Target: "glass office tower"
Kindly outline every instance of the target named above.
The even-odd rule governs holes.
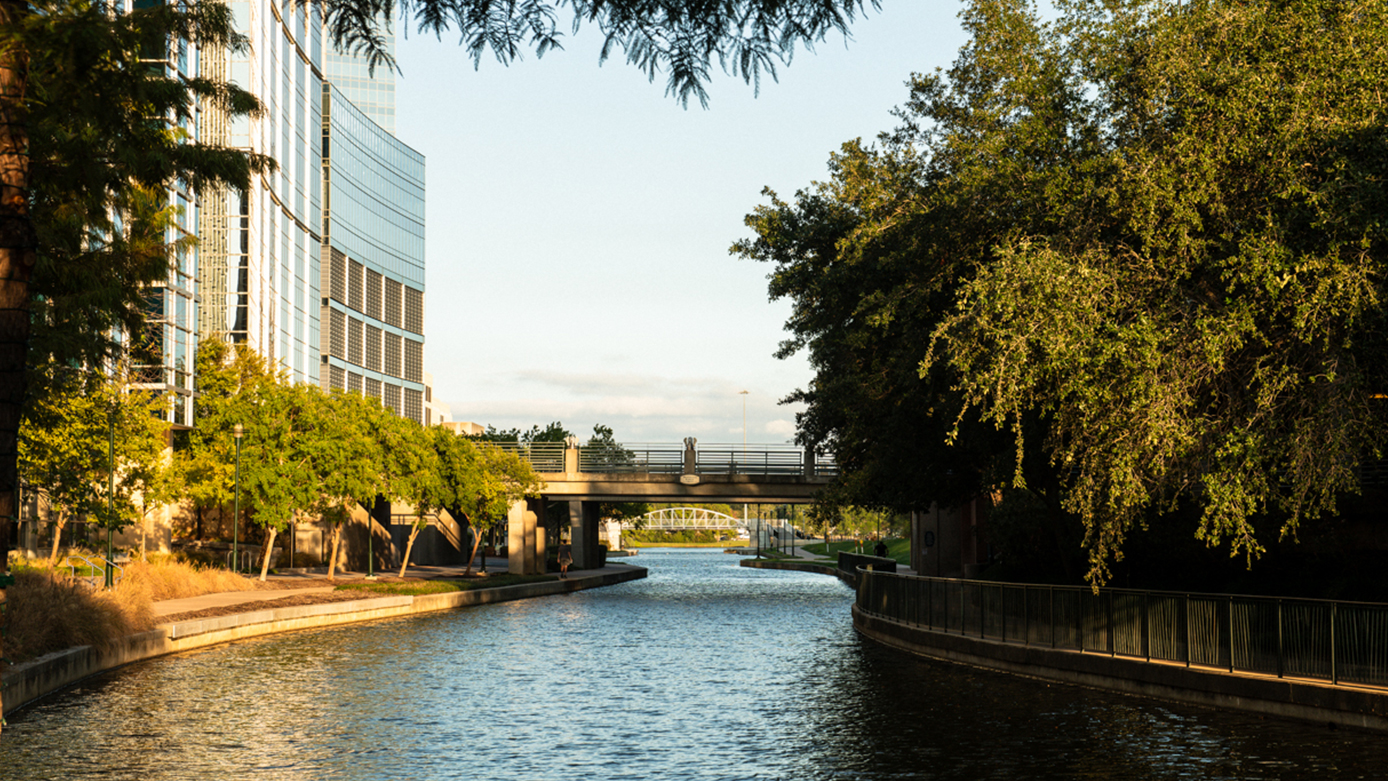
[[[218,337],[247,344],[299,382],[319,383],[319,307],[322,201],[320,159],[322,69],[321,23],[314,5],[291,6],[265,0],[232,0],[229,4],[237,29],[251,40],[245,52],[204,51],[204,74],[224,76],[257,96],[265,109],[260,118],[229,120],[213,108],[204,109],[206,139],[267,155],[279,163],[275,171],[256,178],[246,193],[224,192],[220,198],[209,198],[199,227],[203,242],[202,315],[198,320],[201,338]]]
[[[423,348],[424,279],[424,157],[373,121],[334,84],[324,84],[322,94],[322,166],[325,201],[322,224],[325,291],[319,319],[324,323],[320,348],[324,367],[320,380],[324,389],[341,388],[375,397],[405,417],[424,422]]]
[[[193,372],[197,341],[199,253],[196,246],[178,249],[171,259],[166,277],[150,286],[145,294],[147,320],[144,333],[124,334],[129,350],[130,387],[167,394],[172,401],[165,413],[167,421],[179,429],[192,426]],[[199,52],[185,41],[171,40],[159,51],[147,50],[148,66],[164,69],[173,78],[191,78],[199,72]],[[176,209],[175,225],[169,228],[166,239],[170,244],[197,234],[200,203],[184,182],[178,181],[168,191],[169,204]],[[191,139],[198,139],[199,123],[196,116],[182,121],[180,129]],[[148,0],[134,0],[117,9],[126,11],[148,6]]]

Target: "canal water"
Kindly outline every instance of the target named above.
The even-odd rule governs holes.
[[[906,656],[860,639],[850,627],[851,590],[827,576],[740,568],[735,557],[712,551],[651,550],[631,560],[649,568],[649,579],[580,593],[268,638],[133,665],[46,700],[14,718],[0,738],[0,779],[416,779],[642,779],[1343,779],[1388,777],[1388,737],[1186,707],[1044,683]]]

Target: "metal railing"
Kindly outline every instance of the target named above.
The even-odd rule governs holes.
[[[1111,589],[1021,584],[938,578],[859,570],[857,606],[863,612],[916,627],[1004,642],[1249,673],[1330,681],[1334,684],[1388,686],[1388,604],[1252,596]]]
[[[619,448],[579,446],[578,451],[580,472],[595,473],[680,474],[683,469],[683,449],[681,445],[635,443],[623,444]]]
[[[808,473],[805,453],[802,447],[789,444],[761,444],[746,446],[739,444],[713,444],[695,446],[695,472],[701,474],[758,475],[804,475]],[[578,468],[580,472],[602,474],[681,474],[684,470],[684,447],[680,444],[656,443],[624,443],[616,446],[579,446],[578,451]],[[493,444],[529,462],[536,471],[544,473],[564,472],[565,443],[547,442],[527,444],[503,442]],[[817,457],[812,474],[817,477],[831,477],[837,474],[837,468],[831,458]]]
[[[118,583],[123,576],[123,567],[100,556],[94,561],[80,554],[74,554],[68,555],[67,564],[70,569],[70,577],[74,580],[83,580],[93,587],[105,584],[106,576],[106,567],[112,568],[113,572],[112,583]],[[80,564],[74,563],[74,559],[80,560],[90,574],[81,576],[76,575]]]

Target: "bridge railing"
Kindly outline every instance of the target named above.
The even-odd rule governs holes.
[[[551,473],[564,471],[564,458],[565,444],[561,442],[540,442],[528,443],[506,442],[491,442],[496,446],[504,451],[515,454],[523,460],[528,461],[537,472],[547,472]]]
[[[745,447],[740,444],[711,444],[696,448],[696,462],[698,471],[702,473],[774,475],[794,475],[803,474],[805,470],[804,449],[794,445],[758,445]]]
[[[631,473],[680,474],[683,467],[683,450],[681,446],[668,444],[624,443],[619,448],[579,446],[579,471],[590,473]]]
[[[802,447],[790,444],[712,444],[695,446],[695,471],[700,474],[761,475],[807,475],[806,455]],[[585,473],[681,474],[684,470],[685,448],[680,444],[657,443],[623,443],[619,445],[583,446],[578,447],[578,471]],[[565,472],[565,444],[558,442],[517,443],[501,441],[497,446],[526,460],[539,472],[549,473]],[[837,467],[830,458],[818,457],[814,465],[814,476],[829,477],[837,474]]]
[[[859,570],[858,610],[908,625],[1003,642],[1105,654],[1147,661],[1217,668],[1238,672],[1323,680],[1336,684],[1388,685],[1388,604],[1253,596],[1116,589],[1019,584],[926,577]]]

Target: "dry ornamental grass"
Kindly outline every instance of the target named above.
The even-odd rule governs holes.
[[[152,562],[130,562],[116,588],[110,591],[94,588],[85,582],[71,578],[62,569],[24,568],[15,570],[16,582],[8,589],[3,623],[5,657],[17,663],[57,651],[86,644],[106,648],[122,636],[152,628],[156,624],[151,608],[154,601],[197,596],[210,593],[276,588],[225,570],[197,568],[168,557],[152,557]]]

